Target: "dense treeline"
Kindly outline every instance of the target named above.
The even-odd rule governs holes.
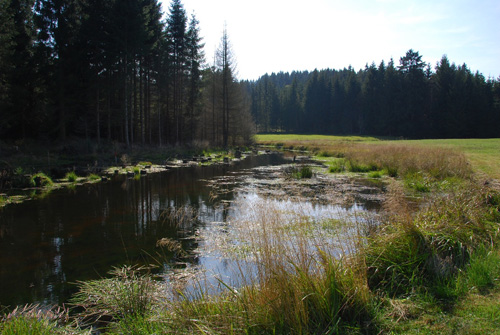
[[[479,73],[472,73],[465,64],[460,66],[451,63],[444,55],[433,72],[430,65],[424,63],[418,52],[410,50],[400,60],[397,67],[392,60],[386,65],[383,61],[378,67],[374,63],[357,72],[350,67],[342,70],[326,70],[306,72],[281,73],[261,76],[252,86],[252,111],[259,132],[279,132],[341,134],[355,134],[417,138],[435,138],[500,137],[500,80],[487,80]]]
[[[205,141],[215,145],[227,145],[249,141],[253,129],[250,112],[245,101],[243,85],[236,81],[233,56],[225,29],[213,67],[206,67],[199,24],[195,16],[188,17],[180,0],[172,0],[165,21],[159,1],[152,0],[0,0],[0,139],[20,139],[27,138],[64,140],[69,137],[83,138],[99,142],[103,140],[156,145],[191,143],[195,141]]]

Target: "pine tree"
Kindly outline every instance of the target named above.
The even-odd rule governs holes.
[[[250,135],[253,131],[253,123],[251,119],[251,113],[248,105],[244,105],[244,101],[249,101],[244,97],[245,93],[239,83],[236,82],[235,73],[236,73],[234,56],[233,54],[226,27],[224,27],[222,38],[216,53],[216,60],[217,70],[220,74],[219,77],[220,83],[219,106],[222,117],[222,146],[227,147],[231,138],[231,144],[241,144],[250,139]]]
[[[171,108],[173,113],[175,132],[175,143],[180,143],[183,130],[185,100],[185,91],[184,87],[186,80],[185,76],[186,64],[186,40],[187,18],[184,8],[180,0],[172,0],[167,21],[167,28],[168,48],[170,67],[171,72],[170,77],[172,84],[171,95],[172,93],[172,101]]]
[[[34,42],[35,32],[32,11],[33,1],[12,0],[12,1],[2,1],[0,5],[1,10],[0,15],[2,28],[0,32],[1,47],[0,56],[0,107],[3,111],[0,123],[0,134],[5,131],[10,137],[19,138],[24,138],[30,135],[35,135],[39,130],[39,124],[41,117],[36,108],[37,87],[38,83],[34,55]]]
[[[189,86],[188,89],[188,102],[187,106],[188,110],[189,128],[189,140],[193,142],[196,130],[195,126],[198,120],[198,115],[200,114],[201,90],[202,79],[201,78],[202,68],[204,61],[204,56],[203,49],[204,45],[200,36],[199,23],[194,14],[192,14],[189,24],[189,26],[186,37],[187,41],[186,46],[187,51],[188,79]]]

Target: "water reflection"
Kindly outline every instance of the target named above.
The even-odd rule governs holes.
[[[163,238],[180,239],[184,250],[191,251],[197,248],[198,242],[194,239],[182,239],[193,234],[199,222],[187,221],[179,223],[161,219],[161,215],[167,208],[199,207],[203,222],[222,221],[228,216],[221,204],[213,208],[206,180],[237,171],[263,165],[286,163],[283,158],[277,155],[251,156],[246,160],[229,165],[175,169],[167,172],[147,175],[137,180],[117,175],[107,182],[77,187],[71,190],[56,190],[44,198],[8,206],[0,210],[0,304],[13,306],[33,302],[50,304],[66,302],[75,290],[75,281],[94,279],[105,276],[112,267],[128,263],[154,263],[152,256],[157,255],[156,240]],[[233,195],[229,193],[223,197],[230,199]],[[197,262],[194,257],[189,261]]]
[[[0,210],[0,305],[12,306],[35,302],[47,304],[59,304],[67,302],[76,289],[75,282],[99,278],[107,275],[114,265],[158,263],[160,270],[169,270],[179,267],[195,269],[203,268],[208,273],[216,273],[227,278],[233,274],[233,263],[218,246],[226,239],[229,244],[240,244],[242,239],[229,220],[239,217],[243,222],[249,213],[239,205],[246,203],[246,210],[266,197],[257,193],[258,189],[270,189],[276,179],[267,169],[252,169],[261,166],[277,165],[290,162],[279,155],[251,156],[243,161],[228,165],[174,169],[163,173],[149,174],[138,179],[117,175],[107,182],[77,187],[71,190],[56,190],[44,198],[6,207]],[[318,218],[336,218],[337,213],[356,213],[378,203],[364,200],[363,205],[356,201],[349,204],[314,204],[307,202],[295,202],[278,196],[273,205],[291,212],[301,211],[306,215]],[[178,241],[189,256],[180,258],[176,252],[156,247],[156,242],[163,238]],[[244,265],[251,270],[251,262]]]

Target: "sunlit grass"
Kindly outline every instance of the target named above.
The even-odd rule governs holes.
[[[458,150],[464,153],[471,164],[473,168],[486,174],[491,178],[500,179],[500,139],[437,139],[433,140],[429,140],[399,141],[404,144],[418,145],[449,148]]]
[[[269,145],[275,146],[279,145],[285,148],[301,148],[320,153],[324,156],[342,155],[348,149],[350,144],[362,143],[375,145],[380,144],[387,145],[429,147],[447,149],[463,153],[474,169],[475,170],[484,173],[490,177],[500,180],[500,139],[437,139],[415,140],[389,140],[385,139],[381,140],[373,137],[347,136],[309,135],[283,134],[260,134],[255,136],[258,144]]]

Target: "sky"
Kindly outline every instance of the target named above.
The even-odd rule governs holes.
[[[378,66],[382,60],[387,64],[393,57],[396,66],[409,49],[419,52],[424,62],[430,63],[433,69],[444,54],[450,61],[459,65],[465,64],[474,72],[478,71],[486,77],[500,78],[500,0],[309,0],[181,0],[189,18],[193,13],[200,22],[199,27],[205,46],[206,62],[212,65],[215,50],[219,46],[225,24],[237,67],[237,78],[243,80],[255,80],[267,73],[287,72],[320,69],[342,69],[351,66],[357,71],[374,62]],[[170,6],[170,0],[162,0],[163,11],[167,13]]]

